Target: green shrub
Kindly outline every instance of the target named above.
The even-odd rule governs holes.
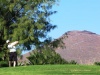
[[[96,62],[93,64],[97,65],[100,65],[100,62]]]
[[[78,63],[74,60],[72,60],[68,63],[71,64],[76,64]]]
[[[32,55],[28,57],[28,59],[33,65],[37,65],[50,64],[64,64],[68,63],[68,62],[61,58],[62,57],[53,50],[49,49],[42,49],[41,51],[35,50],[34,50],[33,54],[30,54]]]
[[[8,62],[6,61],[0,61],[0,67],[8,67]]]

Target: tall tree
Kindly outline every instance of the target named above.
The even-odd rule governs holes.
[[[1,0],[0,5],[1,12],[0,10],[1,22],[2,22],[0,26],[1,29],[0,30],[2,35],[2,39],[5,40],[9,39],[13,41],[16,40],[20,40],[20,43],[24,44],[23,45],[28,47],[29,45],[34,43],[35,44],[40,43],[40,39],[38,38],[46,38],[47,33],[52,29],[53,29],[57,26],[50,24],[50,21],[49,16],[57,12],[55,11],[51,11],[52,5],[57,1],[55,0]]]
[[[39,46],[48,40],[48,37],[50,41],[50,39],[47,35],[48,31],[49,32],[56,27],[56,25],[52,25],[50,22],[50,15],[54,14],[55,13],[57,12],[51,10],[53,5],[54,5],[59,1],[57,0],[0,0],[0,55],[2,52],[6,52],[5,42],[8,38],[9,39],[12,41],[18,40],[19,41],[21,46],[23,46],[24,49],[30,49],[31,47],[31,45]],[[41,39],[45,39],[43,40],[41,42]],[[4,55],[3,53],[2,55]]]

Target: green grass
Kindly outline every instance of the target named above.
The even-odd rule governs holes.
[[[31,66],[25,66],[17,67],[13,68],[15,67],[10,67],[0,68],[0,75],[100,75],[100,66],[90,65],[33,65]]]

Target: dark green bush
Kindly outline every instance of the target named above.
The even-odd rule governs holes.
[[[93,64],[97,65],[100,65],[100,62],[96,62]]]
[[[7,67],[8,66],[8,62],[7,58],[8,58],[5,53],[5,56],[3,51],[4,51],[6,50],[1,50],[0,53],[0,67]]]
[[[8,62],[6,61],[0,61],[0,67],[8,67]]]
[[[77,62],[73,60],[72,60],[68,63],[71,64],[77,64]]]
[[[37,65],[50,64],[65,64],[69,63],[62,58],[60,58],[62,57],[53,50],[49,49],[42,49],[41,51],[35,50],[34,50],[33,54],[30,54],[32,55],[28,57],[28,59],[33,65]]]

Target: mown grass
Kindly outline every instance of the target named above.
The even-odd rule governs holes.
[[[100,66],[90,65],[92,66],[88,65],[33,65],[31,66],[25,66],[17,67],[13,68],[15,67],[10,67],[0,68],[0,75],[100,75]]]

